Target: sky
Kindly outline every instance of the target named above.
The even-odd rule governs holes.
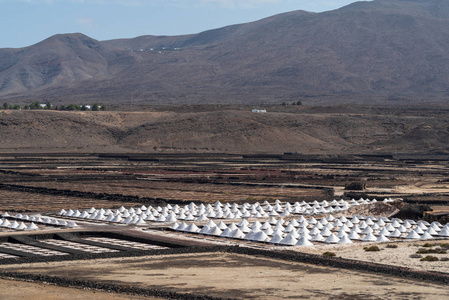
[[[106,40],[120,38],[131,38],[143,35],[176,35],[196,33],[229,25],[254,21],[280,13],[297,10],[305,10],[313,12],[321,12],[336,9],[356,1],[354,0],[0,0],[0,48],[16,48],[29,46],[45,39],[55,34],[80,32],[98,40]]]

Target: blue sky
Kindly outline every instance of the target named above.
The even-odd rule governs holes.
[[[130,38],[142,35],[174,35],[195,33],[224,26],[253,21],[276,14],[300,9],[315,12],[320,12],[335,9],[351,3],[356,0],[0,0],[0,48],[15,48],[29,46],[55,34],[80,32],[98,40],[105,40],[119,38]]]

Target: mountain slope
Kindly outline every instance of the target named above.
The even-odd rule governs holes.
[[[128,54],[124,55],[105,46],[100,42],[81,34],[66,34],[53,36],[33,46],[20,49],[0,49],[0,95],[12,93],[22,93],[52,87],[67,87],[91,79],[99,80],[110,78],[119,70],[123,68],[123,64],[128,67],[134,63],[132,56]]]
[[[0,111],[0,152],[151,152],[155,151],[170,152],[268,153],[294,152],[334,154],[367,153],[422,153],[441,152],[448,153],[449,128],[445,118],[436,116],[446,116],[449,112],[447,108],[427,108],[423,106],[402,108],[362,106],[302,107],[291,106],[270,108],[266,114],[252,113],[249,107],[230,107],[222,106],[217,109],[190,110],[183,105],[174,110],[131,112],[72,112],[50,111]]]
[[[324,101],[359,102],[409,99],[415,101],[427,100],[444,101],[449,94],[449,3],[443,0],[378,0],[366,2],[357,2],[337,10],[321,13],[298,11],[278,15],[251,23],[229,26],[192,35],[165,37],[148,36],[100,42],[84,37],[70,37],[76,40],[75,47],[61,35],[53,39],[59,42],[46,41],[25,49],[0,49],[0,93],[4,98],[26,96],[29,91],[36,97],[61,101],[81,101],[86,98],[95,99],[104,103],[122,103],[131,99],[136,103],[278,103],[300,98],[312,102]],[[58,52],[47,57],[42,48]]]

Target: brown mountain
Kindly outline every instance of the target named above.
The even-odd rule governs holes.
[[[175,152],[265,153],[301,152],[306,153],[339,154],[364,153],[372,154],[395,153],[449,153],[449,128],[445,117],[449,112],[448,107],[424,107],[359,106],[349,105],[325,107],[295,106],[276,106],[268,107],[268,113],[251,113],[251,107],[237,106],[216,106],[212,105],[196,106],[162,106],[151,111],[118,112],[114,111],[96,112],[75,112],[39,110],[25,111],[4,110],[0,112],[0,152]]]
[[[378,0],[366,2],[357,2],[337,10],[321,13],[298,11],[278,15],[255,22],[216,29],[192,35],[166,37],[162,36],[149,36],[100,42],[80,34],[54,36],[38,44],[23,49],[0,49],[0,97],[12,101],[27,101],[31,99],[44,99],[54,102],[101,102],[106,104],[135,103],[276,103],[301,99],[311,103],[387,101],[406,99],[416,101],[445,101],[449,94],[449,2],[444,0]]]
[[[129,54],[125,55],[113,50],[97,41],[81,34],[54,35],[39,43],[29,47],[18,49],[0,49],[0,80],[1,84],[0,95],[7,97],[43,91],[44,95],[47,89],[54,87],[60,87],[65,88],[74,86],[84,81],[110,79],[122,69],[134,63],[134,58]]]

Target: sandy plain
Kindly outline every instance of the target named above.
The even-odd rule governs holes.
[[[153,256],[134,258],[106,259],[87,261],[40,263],[6,267],[11,271],[65,277],[77,277],[78,279],[135,286],[145,288],[152,288],[169,291],[187,292],[212,296],[248,299],[362,299],[445,299],[449,291],[448,286],[381,275],[331,268],[245,255],[221,253],[207,253],[202,255],[196,254],[187,254],[167,256]]]
[[[5,300],[57,300],[61,299],[82,300],[88,299],[99,300],[126,300],[133,299],[137,300],[144,299],[150,299],[150,298],[133,295],[126,295],[104,292],[93,290],[85,290],[81,289],[60,287],[43,283],[10,280],[0,279],[0,299]],[[159,299],[157,298],[151,298],[152,299]]]
[[[335,253],[337,257],[383,264],[422,270],[449,273],[449,262],[441,259],[449,259],[449,254],[421,254],[422,257],[429,255],[437,257],[441,260],[432,262],[424,261],[420,261],[420,258],[411,258],[410,255],[417,254],[418,249],[436,249],[441,248],[437,245],[430,247],[422,247],[426,244],[438,244],[442,243],[447,244],[449,240],[434,240],[422,241],[404,242],[403,240],[398,242],[384,243],[367,243],[359,242],[348,245],[327,245],[312,247],[306,247],[296,248],[297,251],[317,254],[321,254],[327,251]],[[378,246],[382,251],[366,251],[363,249],[374,245]],[[397,245],[397,248],[388,248],[387,245]]]

